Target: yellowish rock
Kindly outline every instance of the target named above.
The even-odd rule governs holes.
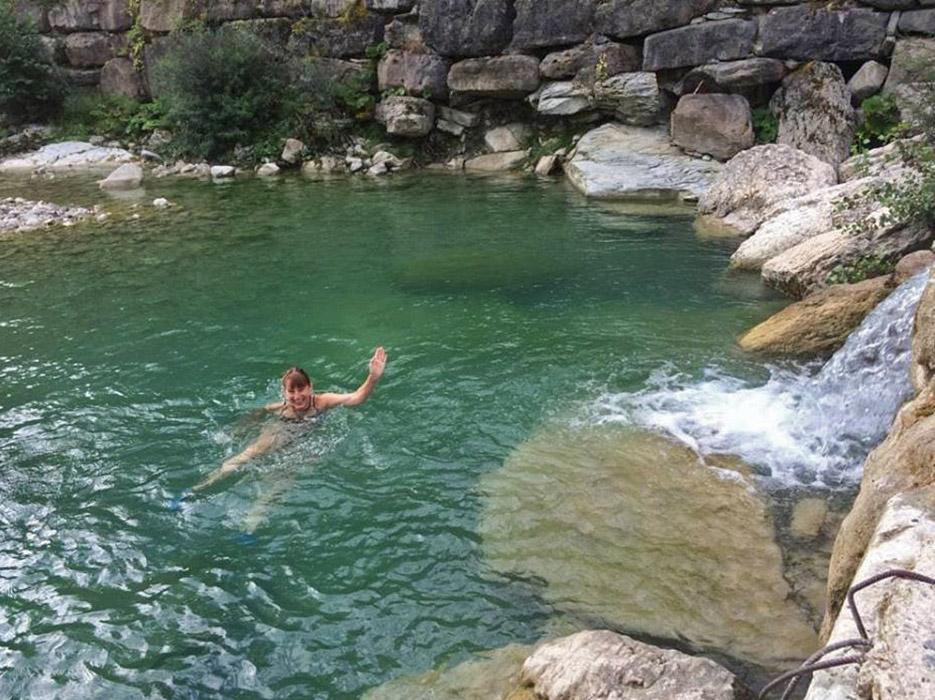
[[[608,628],[667,639],[679,639],[699,648],[714,649],[766,666],[779,667],[808,655],[816,647],[816,636],[802,609],[793,604],[769,513],[749,482],[725,461],[715,467],[702,463],[694,452],[655,435],[612,426],[548,430],[516,449],[500,469],[482,479],[483,511],[479,528],[487,561],[493,570],[544,582],[543,596],[558,608]]]
[[[793,536],[800,538],[813,538],[818,536],[828,514],[828,506],[824,500],[816,498],[807,498],[799,501],[794,507],[790,529]]]
[[[741,348],[752,352],[802,357],[830,355],[844,343],[848,335],[860,325],[866,315],[892,291],[888,275],[853,284],[835,285],[815,293],[798,302],[792,304],[755,327],[739,340]]]

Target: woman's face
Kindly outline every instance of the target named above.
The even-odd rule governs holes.
[[[284,386],[284,396],[286,403],[296,411],[302,412],[307,410],[311,406],[312,392],[312,387],[309,385],[302,385],[294,383],[290,383]]]

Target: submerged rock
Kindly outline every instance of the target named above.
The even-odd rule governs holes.
[[[542,595],[560,609],[583,616],[603,626],[665,639],[677,639],[699,648],[714,649],[764,665],[781,665],[809,654],[817,640],[803,613],[790,599],[790,586],[783,577],[782,559],[765,505],[736,471],[704,465],[693,451],[654,435],[607,426],[577,430],[557,429],[541,434],[513,451],[502,468],[483,477],[480,491],[486,495],[479,529],[488,566],[501,573],[543,582]]]
[[[479,657],[450,668],[436,669],[419,676],[403,677],[388,682],[365,693],[361,700],[411,700],[415,698],[432,698],[436,700],[487,700],[504,697],[509,690],[517,684],[523,661],[532,650],[532,646],[510,645],[501,649],[482,653]]]
[[[866,316],[892,290],[887,275],[854,284],[838,284],[813,294],[789,306],[756,326],[740,339],[739,344],[745,350],[767,354],[806,357],[829,355],[842,346],[851,332],[858,327]]]
[[[565,163],[564,169],[569,181],[586,196],[601,199],[637,199],[670,198],[680,194],[684,197],[697,197],[707,189],[720,164],[687,156],[670,143],[665,129],[645,128],[615,124],[606,124],[585,134],[578,143],[570,160]]]
[[[752,700],[753,694],[729,671],[709,659],[690,656],[674,650],[655,647],[607,630],[582,632],[540,645],[523,665],[522,683],[533,688],[536,698],[547,700],[563,700],[567,698],[594,700],[738,700]]]
[[[112,172],[103,180],[99,182],[100,188],[106,190],[127,190],[139,188],[143,180],[143,171],[140,165],[136,163],[127,163],[120,166]]]

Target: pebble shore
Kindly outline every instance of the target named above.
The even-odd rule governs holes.
[[[25,231],[55,224],[70,226],[93,213],[90,209],[78,207],[60,207],[51,203],[31,201],[20,197],[0,199],[0,232]]]

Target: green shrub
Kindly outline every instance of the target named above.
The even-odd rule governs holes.
[[[175,144],[182,153],[203,157],[214,158],[230,153],[237,144],[249,145],[280,135],[290,135],[302,102],[292,66],[285,57],[251,32],[204,30],[176,35],[165,56],[153,69],[153,91],[165,107],[166,117],[175,137]]]
[[[96,135],[117,139],[138,139],[163,126],[164,118],[163,108],[161,102],[141,103],[129,98],[118,96],[103,96],[95,90],[74,89],[66,94],[61,112],[54,122],[57,132],[56,138],[85,140],[91,136]]]
[[[875,95],[863,101],[861,105],[864,121],[855,134],[855,142],[852,151],[859,152],[884,145],[895,139],[901,132],[899,109],[895,99],[892,95]]]
[[[851,263],[839,264],[832,269],[827,279],[828,284],[835,284],[854,283],[875,277],[892,273],[895,267],[893,262],[881,256],[873,255],[867,255],[859,258]]]
[[[778,135],[778,121],[775,115],[766,107],[753,110],[752,115],[753,126],[755,141],[758,144],[774,143]]]
[[[46,59],[46,53],[35,28],[30,21],[18,19],[14,13],[11,0],[0,0],[0,112],[14,121],[21,121],[46,118],[57,113],[61,106],[64,94],[64,84],[51,64]]]

